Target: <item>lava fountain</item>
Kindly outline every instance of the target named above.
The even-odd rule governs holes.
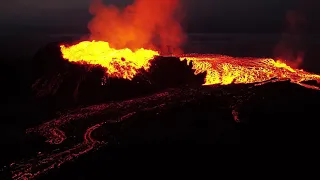
[[[118,50],[110,47],[109,42],[97,41],[84,41],[73,46],[67,47],[65,45],[61,45],[61,50],[63,57],[71,62],[85,63],[95,65],[100,65],[106,69],[106,73],[111,77],[115,77],[127,79],[132,79],[139,69],[143,68],[147,70],[150,65],[150,59],[159,54],[157,51],[149,50],[143,48],[133,51],[128,48]]]

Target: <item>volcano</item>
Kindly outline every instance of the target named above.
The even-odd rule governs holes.
[[[1,130],[1,145],[6,152],[0,154],[2,168],[0,177],[18,180],[33,179],[100,179],[109,175],[117,175],[124,172],[123,165],[129,161],[137,167],[145,159],[155,162],[160,159],[171,163],[176,156],[172,148],[184,147],[177,154],[191,150],[187,156],[183,155],[183,160],[193,157],[206,159],[204,152],[191,152],[200,145],[219,144],[274,144],[315,142],[319,138],[317,110],[320,104],[320,75],[302,69],[292,64],[301,64],[305,53],[299,51],[297,63],[290,63],[286,58],[237,57],[213,54],[183,53],[182,45],[187,39],[180,22],[181,16],[180,0],[137,0],[127,7],[119,8],[104,5],[102,1],[96,0],[90,5],[90,13],[94,16],[87,26],[91,34],[82,41],[51,43],[40,49],[30,61],[11,66],[3,66],[2,77],[5,93],[2,93],[6,112],[1,114],[5,122]],[[139,153],[132,151],[136,145],[149,147]],[[288,53],[288,57],[294,60],[294,53]],[[171,149],[166,152],[160,150],[165,147]]]
[[[102,64],[84,60],[76,61],[65,58],[61,43],[52,43],[38,52],[33,59],[32,74],[29,78],[31,90],[29,103],[20,110],[15,109],[15,119],[22,118],[23,112],[28,109],[32,122],[26,123],[26,134],[21,133],[13,145],[11,139],[11,152],[16,152],[23,147],[25,153],[20,153],[21,160],[14,160],[17,156],[3,158],[12,163],[4,169],[12,179],[53,179],[63,176],[93,178],[101,172],[91,173],[96,168],[106,172],[103,168],[85,162],[90,158],[97,165],[107,161],[113,164],[129,159],[138,161],[123,150],[139,144],[158,147],[172,147],[178,145],[196,146],[197,144],[282,143],[312,142],[318,138],[317,123],[315,119],[320,98],[319,87],[319,76],[305,71],[293,68],[280,61],[258,58],[236,58],[227,56],[204,54],[189,54],[163,57],[155,54],[141,66],[126,57],[110,58],[115,62]],[[127,69],[116,61],[132,64]],[[79,168],[85,168],[87,173],[78,173]],[[147,155],[140,154],[140,160]],[[113,68],[119,68],[116,74]],[[111,72],[107,67],[112,65]]]

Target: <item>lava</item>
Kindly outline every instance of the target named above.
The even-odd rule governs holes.
[[[71,62],[79,62],[91,64],[96,65],[100,65],[106,69],[107,74],[112,77],[117,77],[127,79],[132,79],[139,69],[143,68],[147,70],[150,65],[150,59],[159,54],[157,51],[149,50],[143,48],[133,51],[127,48],[118,50],[110,47],[109,42],[97,41],[84,41],[73,46],[67,47],[64,45],[60,46],[63,58],[67,59]]]
[[[225,108],[229,108],[234,120],[238,122],[240,121],[239,109],[245,101],[249,100],[255,96],[254,90],[255,84],[248,84],[250,85],[237,87],[237,92],[228,92],[224,86],[217,87],[213,86],[204,86],[196,88],[187,87],[170,89],[143,97],[136,98],[119,102],[113,102],[80,108],[67,112],[56,118],[33,128],[27,129],[26,134],[35,133],[47,138],[46,142],[50,144],[53,150],[46,150],[43,152],[37,152],[36,156],[12,163],[10,167],[12,175],[12,179],[21,180],[34,179],[46,173],[55,168],[58,168],[65,163],[76,159],[83,155],[99,149],[104,146],[108,145],[109,141],[108,135],[110,130],[109,127],[112,124],[117,124],[132,119],[136,116],[143,115],[144,113],[158,115],[166,112],[173,107],[182,107],[192,103],[198,104],[200,99],[205,99],[212,98],[217,100],[222,97],[229,102]],[[98,135],[94,135],[93,132],[102,128],[108,132]],[[269,83],[283,83],[278,80],[271,80],[257,84],[261,85]],[[97,139],[97,136],[104,136],[103,141]]]
[[[306,87],[319,90],[318,87],[303,84],[302,81],[315,80],[320,83],[320,75],[314,74],[288,66],[284,60],[276,60],[268,58],[239,58],[221,55],[203,54],[191,54],[177,55],[178,53],[172,52],[182,60],[186,60],[193,65],[196,74],[206,72],[206,77],[204,85],[213,85],[244,84],[257,83],[247,88],[243,89],[239,97],[231,93],[227,94],[218,87],[212,87],[204,86],[196,88],[186,88],[168,89],[163,92],[147,96],[119,102],[114,102],[77,109],[38,126],[27,130],[27,133],[35,133],[47,138],[46,142],[52,146],[53,151],[38,152],[37,156],[11,164],[12,179],[33,179],[67,162],[75,159],[82,155],[106,145],[109,141],[99,141],[93,136],[93,132],[102,127],[107,130],[109,124],[120,123],[140,114],[151,112],[158,114],[174,105],[180,106],[195,101],[200,98],[208,98],[214,96],[228,96],[232,101],[229,108],[234,120],[239,122],[241,117],[238,110],[241,103],[255,94],[249,91],[251,87],[261,85],[272,79],[277,78],[272,83],[288,79],[292,82]],[[95,16],[88,26],[91,34],[89,40],[73,45],[61,45],[60,49],[63,58],[69,62],[104,66],[107,76],[132,80],[138,74],[141,69],[148,70],[154,57],[166,53],[164,49],[168,46],[179,49],[185,40],[185,36],[178,20],[174,15],[179,6],[179,0],[137,0],[131,5],[122,10],[112,6],[105,6],[101,0],[97,0],[91,5],[90,12]]]
[[[28,129],[26,133],[36,133],[48,138],[46,142],[52,145],[54,149],[52,152],[44,153],[39,152],[37,156],[29,159],[14,163],[10,165],[12,172],[12,179],[20,180],[37,178],[41,174],[46,173],[51,169],[59,167],[63,164],[91,151],[96,150],[109,143],[107,142],[97,140],[92,136],[92,132],[99,128],[107,128],[108,125],[122,122],[129,119],[138,114],[149,112],[159,113],[164,110],[169,109],[172,105],[177,104],[183,105],[192,101],[195,101],[198,96],[210,95],[210,91],[200,91],[200,89],[168,89],[168,90],[148,96],[120,102],[109,103],[80,108],[65,114],[57,118],[42,124],[37,127]],[[72,131],[73,125],[85,126],[85,129],[78,128]],[[73,142],[74,137],[80,138],[82,142],[77,141]],[[71,141],[67,145],[63,144],[67,139]],[[57,148],[57,145],[61,145],[63,148]],[[215,91],[219,89],[211,89]],[[81,133],[82,137],[78,137]]]
[[[288,65],[280,60],[276,60],[269,58],[238,58],[227,56],[218,55],[202,54],[190,54],[181,56],[181,58],[193,62],[193,68],[196,70],[195,73],[207,72],[206,80],[205,85],[219,84],[226,85],[234,83],[235,84],[241,84],[256,83],[261,82],[275,78],[280,79],[290,79],[294,83],[310,88],[310,86],[302,84],[303,81],[316,80],[319,84],[320,80],[320,75],[310,73],[303,70],[293,68]],[[315,89],[319,89],[318,87],[312,87]]]
[[[286,59],[276,60],[268,58],[238,58],[226,56],[207,54],[189,54],[181,55],[181,47],[187,38],[181,26],[182,10],[182,5],[180,0],[136,0],[131,4],[121,8],[110,5],[106,5],[100,0],[94,0],[90,7],[90,12],[94,18],[89,22],[88,27],[90,34],[89,41],[83,41],[77,44],[70,46],[62,45],[60,46],[63,58],[71,62],[80,63],[86,63],[96,65],[100,65],[105,68],[108,76],[128,79],[132,79],[142,69],[148,70],[153,57],[166,54],[172,54],[186,60],[193,62],[193,67],[196,73],[207,72],[205,85],[220,84],[225,85],[234,83],[237,84],[245,84],[265,81],[273,78],[284,79],[289,79],[293,82],[299,84],[304,81],[313,80],[320,82],[320,76],[303,71],[290,66],[284,62],[292,59]],[[303,59],[299,58],[299,62]]]
[[[289,79],[294,83],[302,85],[301,82],[311,80],[315,80],[320,83],[320,75],[314,74],[298,69],[292,68],[283,61],[266,58],[239,58],[221,55],[205,54],[187,54],[179,56],[181,60],[192,61],[196,74],[200,73],[207,72],[205,83],[207,85],[219,84],[224,85],[235,83],[236,84],[244,84],[262,82],[273,78],[284,79]],[[61,50],[63,57],[71,62],[84,62],[89,64],[100,65],[106,68],[106,72],[109,76],[127,79],[131,79],[142,69],[148,70],[149,67],[154,56],[158,56],[160,52],[144,49],[139,49],[136,51],[132,51],[127,48],[118,50],[110,47],[109,43],[101,41],[85,41],[69,47],[61,45]],[[311,86],[304,86],[309,88]]]

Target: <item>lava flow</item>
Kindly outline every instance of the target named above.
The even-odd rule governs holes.
[[[282,79],[289,79],[294,83],[302,85],[301,82],[311,80],[315,80],[320,83],[320,76],[315,74],[309,73],[305,71],[293,68],[281,61],[268,58],[238,58],[226,56],[207,54],[188,54],[180,56],[181,61],[185,59],[192,62],[196,74],[198,73],[207,72],[205,83],[205,85],[220,84],[225,85],[234,83],[237,84],[245,84],[265,81],[273,78]],[[61,51],[64,58],[72,62],[84,62],[89,64],[100,65],[106,68],[106,72],[109,76],[127,79],[131,79],[139,72],[138,70],[142,68],[148,70],[153,57],[159,55],[157,51],[142,49],[136,51],[132,51],[129,49],[122,49],[118,50],[111,48],[107,42],[84,41],[73,46],[67,47],[63,45],[61,47]]]
[[[298,69],[293,68],[288,65],[282,61],[269,58],[238,58],[227,56],[218,55],[202,54],[190,54],[181,56],[183,58],[193,62],[193,68],[196,70],[195,73],[207,72],[206,80],[205,83],[206,85],[219,84],[225,85],[234,83],[235,84],[241,84],[256,83],[268,80],[275,78],[280,79],[290,79],[291,82],[304,86],[308,88],[318,89],[320,88],[302,84],[303,80],[304,81],[314,80],[320,83],[320,75],[314,74]]]
[[[131,118],[136,115],[146,113],[151,113],[158,114],[174,105],[178,104],[181,106],[196,100],[197,98],[210,95],[212,90],[221,93],[219,89],[210,89],[206,90],[185,88],[187,89],[169,89],[165,91],[148,96],[120,102],[109,103],[81,108],[65,114],[55,119],[40,125],[40,126],[33,128],[27,130],[27,133],[37,133],[47,138],[47,142],[53,146],[54,150],[48,153],[39,152],[37,156],[32,158],[11,164],[10,167],[12,171],[12,179],[20,180],[33,179],[44,173],[46,173],[51,169],[59,167],[66,162],[73,160],[84,154],[108,144],[107,142],[96,140],[93,136],[92,132],[103,126],[107,129],[109,124],[120,123]],[[73,129],[75,124],[77,129]],[[70,142],[65,143],[66,139]],[[85,127],[85,129],[79,128],[81,127]]]

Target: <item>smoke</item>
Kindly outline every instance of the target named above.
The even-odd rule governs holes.
[[[111,5],[104,5],[101,0],[93,0],[93,1],[90,7],[90,13],[94,15],[94,17],[88,25],[91,35],[91,40],[101,40],[109,42],[112,47],[119,48],[128,48],[132,49],[143,48],[151,48],[159,50],[163,53],[168,53],[168,46],[172,49],[179,49],[186,39],[185,35],[180,24],[182,17],[180,0],[136,0],[130,5],[121,9]]]
[[[285,25],[285,29],[283,33],[280,41],[276,46],[274,49],[274,57],[278,59],[284,60],[289,65],[295,68],[300,68],[303,62],[305,51],[305,34],[307,21],[305,13],[301,10],[291,10],[286,13]]]

